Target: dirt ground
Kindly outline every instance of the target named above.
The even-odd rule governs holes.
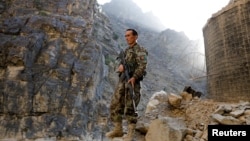
[[[214,114],[213,113],[218,107],[218,106],[223,103],[212,101],[214,100],[204,99],[196,99],[198,100],[194,100],[188,103],[187,104],[186,106],[185,117],[188,128],[195,129],[196,129],[197,125],[201,124],[208,125],[210,121],[211,123],[210,115]]]

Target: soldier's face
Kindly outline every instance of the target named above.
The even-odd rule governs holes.
[[[132,45],[136,43],[137,38],[138,37],[134,35],[133,36],[132,31],[126,31],[125,36],[126,40],[128,45]]]

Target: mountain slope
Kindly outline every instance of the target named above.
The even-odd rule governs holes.
[[[130,0],[129,1],[117,0],[113,0],[109,3],[107,3],[102,6],[102,9],[109,18],[111,22],[112,27],[119,37],[119,42],[121,47],[124,48],[126,47],[126,43],[124,39],[124,31],[128,28],[135,28],[139,33],[139,37],[138,42],[143,46],[148,49],[149,53],[148,72],[146,77],[143,82],[145,95],[150,95],[154,92],[164,89],[168,92],[178,93],[183,90],[186,85],[189,85],[202,92],[206,93],[205,87],[207,81],[203,78],[196,81],[192,80],[198,77],[205,76],[204,63],[204,56],[198,52],[199,48],[198,41],[189,40],[187,36],[182,32],[177,32],[173,30],[169,29],[158,31],[148,27],[136,21],[139,16],[144,18],[147,21],[158,21],[155,15],[149,16],[149,18],[147,14],[140,12],[142,11],[135,3]],[[141,107],[143,108],[144,103]]]

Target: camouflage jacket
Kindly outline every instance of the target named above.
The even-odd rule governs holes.
[[[127,64],[129,68],[130,76],[136,78],[134,79],[139,80],[145,75],[147,63],[147,58],[148,54],[147,50],[143,47],[142,48],[139,44],[135,44],[133,47],[129,47],[125,49],[125,59]]]

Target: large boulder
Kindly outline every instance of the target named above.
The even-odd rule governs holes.
[[[186,134],[186,124],[183,119],[174,118],[168,117],[163,117],[152,121],[152,122],[149,127],[149,129],[145,137],[146,141],[182,141],[184,137]]]

